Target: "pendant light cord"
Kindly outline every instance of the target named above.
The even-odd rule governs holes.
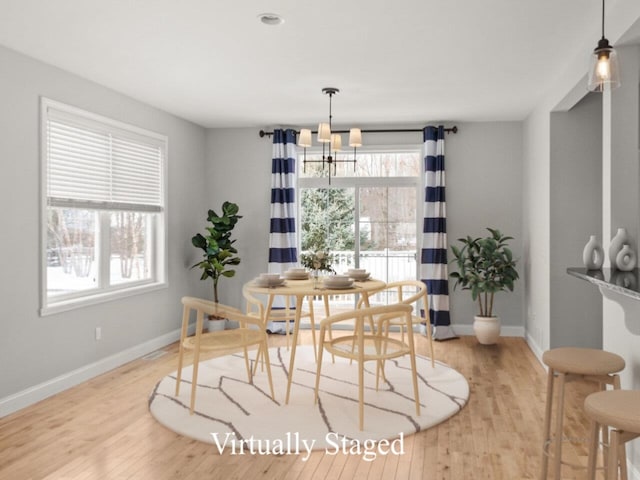
[[[602,39],[606,38],[605,37],[605,0],[602,0]]]

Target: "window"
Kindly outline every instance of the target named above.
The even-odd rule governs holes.
[[[417,243],[419,219],[416,212],[421,211],[418,204],[421,180],[420,169],[421,152],[419,147],[388,150],[369,150],[365,153],[358,152],[356,165],[348,163],[338,163],[336,177],[332,172],[331,185],[327,185],[327,165],[323,171],[321,163],[308,163],[305,169],[299,173],[301,235],[299,248],[303,251],[321,248],[329,250],[337,258],[334,267],[339,273],[351,267],[365,268],[375,277],[387,282],[417,278]],[[322,154],[306,151],[307,160],[321,160]],[[302,169],[302,154],[298,158]]]
[[[164,224],[165,206],[165,173],[167,140],[164,136],[43,98],[41,107],[42,121],[42,186],[43,190],[42,223],[43,293],[41,314],[46,314],[159,287],[165,283]]]

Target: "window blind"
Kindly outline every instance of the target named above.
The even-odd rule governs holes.
[[[114,210],[161,211],[163,207],[163,166],[166,153],[166,140],[149,132],[149,136],[133,126],[131,131],[90,117],[48,106],[45,119],[47,168],[47,200],[49,205]]]

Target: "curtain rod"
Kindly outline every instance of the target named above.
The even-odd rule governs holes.
[[[423,129],[361,129],[362,133],[393,133],[416,132],[423,132]],[[258,135],[262,138],[266,136],[269,137],[273,135],[273,131],[260,130]],[[457,126],[452,126],[454,127],[444,129],[446,133],[451,133],[455,134],[459,131]],[[349,130],[337,130],[332,133],[349,133]],[[317,133],[317,131],[312,131],[313,135]],[[296,133],[300,133],[297,130]]]

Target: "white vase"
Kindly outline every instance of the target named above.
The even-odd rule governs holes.
[[[616,268],[616,259],[618,254],[622,249],[624,244],[628,242],[627,232],[625,228],[618,228],[616,235],[612,239],[609,248],[609,259],[611,268]]]
[[[489,317],[475,316],[474,319],[473,328],[476,336],[479,342],[484,345],[491,345],[496,343],[500,335],[501,326],[499,317]]]
[[[591,235],[589,241],[585,246],[583,250],[583,262],[587,270],[598,270],[602,267],[604,260],[604,252],[602,247],[597,241],[595,235]]]
[[[632,250],[628,244],[624,244],[622,248],[618,253],[616,257],[615,263],[618,270],[627,272],[632,270],[635,268],[637,261],[637,257],[636,253]]]

